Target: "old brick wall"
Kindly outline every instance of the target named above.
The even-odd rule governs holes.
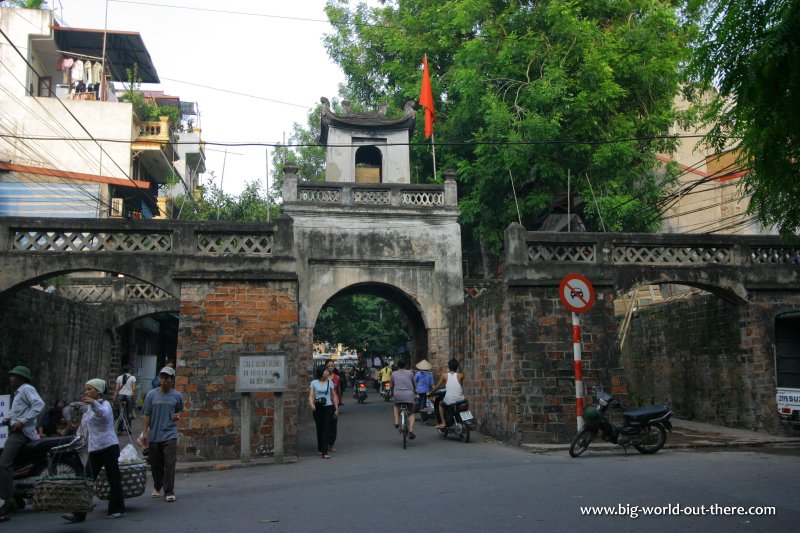
[[[179,422],[179,452],[184,459],[199,457],[210,459],[235,458],[240,456],[241,416],[242,396],[235,390],[238,356],[246,354],[287,355],[288,387],[291,392],[302,385],[298,383],[298,306],[296,281],[188,281],[183,283],[181,291],[181,310],[178,345],[176,389],[182,393],[188,415],[184,415]],[[272,434],[273,430],[274,393],[251,393],[251,452],[253,456],[262,455],[273,448]],[[297,436],[298,396],[284,393],[285,454],[297,454]]]
[[[31,288],[26,288],[0,296],[0,392],[9,393],[6,372],[17,365],[29,366],[33,374],[33,384],[49,407],[58,399],[73,401],[82,398],[85,381],[98,376],[107,380],[113,379],[113,369],[119,368],[120,355],[114,339],[114,328],[112,317],[89,306],[73,302],[64,298]]]
[[[567,442],[576,430],[574,364],[571,313],[561,304],[556,286],[506,287],[499,285],[453,311],[451,315],[451,341],[455,356],[464,362],[466,390],[482,431],[500,439],[515,442]],[[615,346],[616,320],[613,315],[613,296],[600,293],[593,311],[582,318],[582,330],[584,383],[587,387],[600,386],[623,395],[627,391],[619,376],[619,351]]]
[[[509,318],[506,307],[505,294],[499,286],[494,290],[485,292],[482,296],[466,302],[461,306],[452,310],[450,317],[451,346],[453,356],[460,361],[465,375],[464,390],[481,431],[502,440],[516,440],[518,420],[517,412],[519,391],[515,389],[519,365],[512,348]],[[435,367],[436,379],[442,372],[446,372],[446,362]]]
[[[641,309],[634,316],[623,353],[626,378],[629,384],[632,403],[669,403],[677,416],[727,426],[756,430],[777,431],[774,370],[774,320],[778,313],[800,309],[800,297],[789,292],[777,291],[751,291],[749,303],[742,305],[730,304],[712,295],[703,295]]]

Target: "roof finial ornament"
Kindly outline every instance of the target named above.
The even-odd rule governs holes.
[[[382,102],[378,104],[378,112],[380,116],[386,116],[387,109],[388,107],[388,103],[384,102]]]
[[[352,109],[351,102],[347,100],[343,100],[345,101],[342,101],[342,106],[346,115],[350,115],[352,113]]]
[[[325,97],[324,96],[320,98],[320,102],[321,102],[325,110],[330,110],[330,104],[329,100]]]

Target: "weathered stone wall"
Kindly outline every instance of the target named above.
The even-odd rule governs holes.
[[[288,385],[290,392],[304,386],[298,382],[298,317],[297,284],[293,281],[214,281],[202,282],[188,281],[183,283],[181,294],[181,315],[179,329],[176,389],[182,393],[187,413],[179,420],[179,452],[184,459],[196,457],[215,459],[239,457],[241,448],[241,394],[236,391],[236,373],[239,354],[287,355]],[[251,455],[256,456],[272,449],[274,393],[251,393]],[[287,454],[297,454],[297,436],[298,396],[287,393],[284,397],[284,449]]]
[[[454,309],[451,314],[450,327],[453,356],[460,361],[465,375],[464,392],[470,402],[472,411],[476,416],[480,430],[499,439],[513,441],[517,439],[519,396],[516,377],[521,365],[513,350],[510,333],[511,326],[504,293],[499,287]],[[436,365],[437,376],[446,369],[446,360]]]
[[[629,384],[632,403],[669,403],[678,416],[721,425],[756,430],[777,431],[774,370],[774,320],[778,313],[800,309],[800,297],[789,292],[777,291],[751,291],[750,301],[743,305],[732,305],[714,296],[706,295],[650,307],[637,312],[632,321],[623,354],[626,378]]]
[[[48,406],[52,405],[58,398],[68,401],[78,400],[82,396],[85,382],[96,376],[110,381],[120,364],[120,355],[114,340],[114,328],[111,315],[92,308],[36,289],[26,288],[0,296],[0,390],[9,393],[6,372],[18,364],[29,367],[33,374],[33,384]]]
[[[453,311],[451,318],[451,341],[455,357],[464,362],[466,389],[482,430],[498,438],[515,442],[566,442],[575,432],[575,387],[571,313],[560,303],[557,287],[549,286],[513,287],[505,288],[499,285]],[[612,297],[601,293],[592,312],[582,318],[583,369],[585,387],[600,386],[617,394],[624,394],[626,389],[619,379],[619,353],[612,341],[616,332]]]

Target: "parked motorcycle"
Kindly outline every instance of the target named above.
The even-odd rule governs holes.
[[[391,381],[386,381],[382,384],[380,393],[383,398],[387,402],[391,401],[392,393],[392,388]]]
[[[609,394],[599,390],[596,394],[598,402],[597,406],[591,406],[584,410],[583,416],[585,425],[572,440],[568,453],[574,458],[582,454],[599,434],[603,440],[620,446],[627,450],[631,446],[643,454],[654,454],[662,448],[666,441],[666,431],[673,431],[670,419],[672,412],[668,407],[655,405],[631,409],[627,409]],[[608,412],[610,408],[624,410],[622,423],[612,423]]]
[[[466,399],[453,405],[445,405],[445,427],[439,430],[443,438],[452,436],[466,443],[470,442],[470,431],[476,428],[475,420],[469,408],[468,400]],[[439,409],[439,404],[443,401],[446,390],[442,388],[433,393],[434,399],[434,410],[436,414],[437,421],[442,424]]]
[[[46,437],[26,443],[14,460],[14,500],[17,505],[18,509],[23,509],[28,501],[32,500],[35,484],[45,475],[60,475],[74,477],[81,477],[84,473],[84,468],[79,455],[79,451],[85,444],[80,435],[69,435],[61,437]]]
[[[363,404],[367,397],[367,388],[365,380],[357,380],[355,384],[354,397],[358,402]]]

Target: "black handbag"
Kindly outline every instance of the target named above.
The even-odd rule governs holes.
[[[327,405],[327,398],[325,397],[318,397],[320,398],[315,398],[314,403],[316,407],[322,407],[326,405]],[[330,382],[329,380],[328,385],[326,391],[326,395],[330,390]]]

